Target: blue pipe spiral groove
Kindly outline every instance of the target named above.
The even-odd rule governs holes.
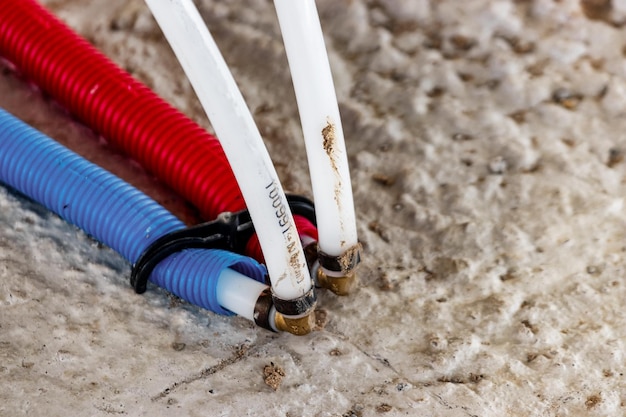
[[[0,181],[14,188],[52,211],[119,253],[132,264],[136,262],[143,251],[154,241],[167,233],[185,228],[182,222],[153,200],[135,188],[101,168],[91,163],[0,108]],[[192,303],[220,314],[233,314],[218,305],[216,294],[217,281],[221,271],[228,267],[263,283],[266,272],[265,267],[250,258],[222,250],[188,249],[170,256],[158,264],[150,276],[150,281]]]

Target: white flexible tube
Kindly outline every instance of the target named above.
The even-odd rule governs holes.
[[[350,176],[342,126],[333,81],[318,14],[314,0],[273,0],[276,10],[288,59],[301,120],[310,170],[314,197],[319,237],[319,249],[329,255],[338,256],[358,244],[355,215]]]
[[[284,300],[291,300],[303,295],[311,289],[312,283],[294,221],[277,174],[250,112],[220,52],[192,0],[145,0],[175,53],[192,85],[222,145],[242,192],[260,241],[271,281],[274,296]]]
[[[236,314],[254,322],[254,311],[256,303],[262,291],[269,287],[229,268],[224,268],[218,279],[217,286],[217,300],[220,306]]]

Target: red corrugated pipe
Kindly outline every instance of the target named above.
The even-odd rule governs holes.
[[[197,207],[205,219],[214,219],[219,213],[227,211],[235,212],[245,208],[245,203],[226,157],[218,140],[132,77],[34,0],[0,0],[0,55],[16,66],[19,72],[53,97],[82,121],[103,136],[115,146],[140,163],[149,171]],[[317,229],[302,216],[295,216],[299,232],[317,240]],[[262,255],[255,235],[248,245],[248,254],[261,261]]]

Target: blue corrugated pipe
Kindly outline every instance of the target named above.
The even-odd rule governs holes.
[[[172,231],[183,229],[185,225],[160,205],[136,189],[110,173],[84,159],[0,108],[0,181],[16,189],[49,209],[95,238],[118,252],[133,265],[150,244],[160,237]],[[230,268],[263,283],[266,272],[265,267],[250,258],[222,250],[189,249],[172,255],[159,263],[150,276],[150,281],[192,303],[220,314],[232,314],[218,305],[216,293],[217,279],[224,268]]]

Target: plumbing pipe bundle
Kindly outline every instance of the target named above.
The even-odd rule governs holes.
[[[113,145],[140,163],[149,171],[196,206],[206,220],[214,219],[222,212],[242,210],[245,204],[237,183],[219,142],[194,122],[157,96],[149,89],[115,64],[34,0],[24,0],[17,2],[0,2],[0,56],[7,60],[26,78],[35,83],[87,125],[103,136]],[[295,220],[301,234],[317,240],[317,230],[306,218],[296,215]],[[260,260],[262,255],[253,251],[249,254]]]
[[[0,181],[38,202],[122,255],[125,259],[134,264],[145,250],[162,236],[185,228],[184,224],[160,205],[133,187],[101,168],[92,164],[0,108]],[[263,284],[266,268],[251,258],[221,250],[186,249],[168,256],[156,266],[150,276],[150,281],[192,303],[220,314],[237,314],[273,330],[278,330],[274,318],[275,312],[264,304],[264,295],[268,287]],[[266,317],[259,317],[259,313],[265,313]]]
[[[311,330],[315,295],[301,243],[307,247],[307,259],[317,285],[328,288],[338,294],[347,294],[355,283],[354,270],[360,259],[345,146],[334,89],[314,1],[276,1],[275,5],[284,39],[301,116],[312,178],[320,240],[317,245],[317,230],[311,221],[300,215],[292,216],[281,186],[256,126],[216,45],[191,1],[146,0],[185,70],[222,144],[118,67],[33,0],[15,2],[0,2],[0,55],[13,64],[24,76],[37,84],[78,117],[199,208],[205,218],[212,219],[224,212],[235,212],[247,207],[258,233],[248,240],[245,252],[266,262],[272,284],[272,298],[280,322],[293,333],[304,334]],[[310,55],[299,53],[309,50]]]
[[[277,310],[296,319],[310,316],[314,305],[311,279],[304,254],[285,195],[275,170],[257,127],[234,80],[219,50],[191,0],[147,0],[147,3],[182,65],[221,142],[241,189],[256,230],[268,269]],[[297,300],[304,308],[281,308],[285,300]]]

